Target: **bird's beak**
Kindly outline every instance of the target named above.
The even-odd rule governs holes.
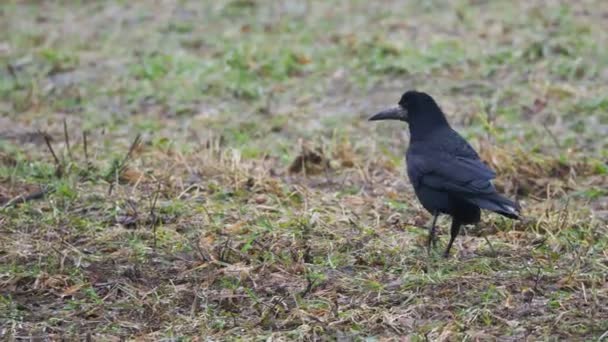
[[[369,119],[369,121],[388,120],[393,120],[408,121],[408,114],[407,110],[400,105],[384,110],[376,114]]]

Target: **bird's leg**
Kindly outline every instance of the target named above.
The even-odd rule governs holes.
[[[455,239],[458,235],[460,231],[461,223],[460,221],[454,218],[452,219],[451,232],[451,236],[448,245],[444,254],[444,257],[449,257],[449,252]]]
[[[429,230],[429,234],[427,244],[427,249],[430,256],[431,250],[431,244],[435,245],[436,241],[435,236],[435,228],[437,219],[440,213],[436,212],[433,214],[433,218],[431,226]]]

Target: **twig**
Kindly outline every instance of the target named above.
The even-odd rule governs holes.
[[[224,245],[220,251],[219,256],[219,260],[220,262],[228,264],[226,258],[226,251],[230,249],[228,247],[231,241],[230,237],[228,237],[225,242]]]
[[[280,304],[282,304],[284,299],[286,298],[287,294],[284,294],[279,297],[276,297],[271,300],[272,306],[269,306],[262,302],[259,303],[270,308],[263,312],[261,317],[258,323],[257,324],[258,326],[264,324],[272,313],[273,313],[276,307]]]
[[[497,253],[496,251],[493,247],[493,246],[487,236],[484,233],[483,237],[487,243],[494,257],[495,255],[496,257]]]
[[[134,150],[139,144],[141,140],[141,134],[138,134],[131,145],[126,155],[123,159],[118,165],[118,166],[115,171],[115,176],[119,175],[121,174],[127,162],[131,156]],[[114,185],[114,179],[113,177],[110,181],[110,185],[108,191],[108,195],[111,195]]]
[[[535,281],[533,290],[536,294],[538,287],[539,281],[540,281],[542,277],[541,268],[539,267],[537,271],[536,278],[535,276]]]
[[[6,67],[9,73],[13,79],[18,88],[19,86],[20,88],[20,83],[18,78],[17,75],[15,68],[11,63],[7,63]]]
[[[87,132],[85,129],[82,133],[83,137],[83,141],[84,151],[85,161],[87,169],[91,168],[90,167],[89,159],[88,154],[88,147],[87,136]]]
[[[306,278],[307,280],[307,286],[300,294],[300,295],[303,299],[307,294],[311,292],[315,285],[318,279],[319,278],[314,278],[308,273]]]
[[[304,247],[304,252],[302,256],[303,261],[306,263],[313,263],[313,257],[311,251],[311,247],[309,243],[311,235],[311,228],[310,224],[300,221],[300,223],[302,230],[302,235],[304,242],[305,246]]]
[[[51,144],[50,137],[48,134],[39,131],[39,134],[43,135],[46,144],[54,159],[56,166],[56,175],[57,177],[61,177],[62,173],[62,164],[60,160],[57,156]]]
[[[69,137],[66,118],[65,120],[64,118],[63,123],[64,133],[64,137],[66,145],[66,147],[70,160],[73,160],[73,157],[71,151]]]
[[[135,148],[140,144],[141,140],[141,134],[138,134],[131,145],[127,154],[120,164],[119,171],[123,171],[122,170],[126,164],[126,163],[131,156]]]
[[[50,141],[50,137],[45,133],[43,132],[39,132],[39,134],[43,136],[47,146],[51,153],[53,157],[56,164],[60,164],[60,160],[59,159],[55,153]]]
[[[1,208],[2,209],[6,209],[13,206],[18,204],[28,202],[26,201],[36,200],[44,198],[45,195],[51,191],[51,188],[43,188],[40,190],[29,194],[23,195],[23,194],[16,197],[10,200],[4,204]]]
[[[202,249],[199,243],[196,243],[190,242],[190,246],[197,252],[200,259],[200,261],[204,261],[206,262],[215,260],[211,254],[212,253],[207,254],[207,252]],[[197,237],[196,242],[200,241],[200,233]]]
[[[192,301],[190,312],[191,317],[197,316],[196,315],[198,311],[199,303],[200,299],[197,293],[196,289],[193,290],[194,297]]]
[[[157,217],[155,212],[156,206],[160,192],[161,185],[160,180],[157,185],[157,188],[153,197],[151,204],[150,212],[151,222],[153,233],[153,246],[154,250],[156,250],[157,244],[157,238],[156,229]]]
[[[570,197],[566,197],[566,202],[564,206],[564,208],[560,214],[559,219],[561,221],[558,230],[560,232],[564,229],[567,223],[568,218],[569,214],[569,209]]]
[[[561,145],[558,140],[557,138],[545,123],[543,123],[542,126],[552,140],[555,145],[558,149],[561,149]]]
[[[417,228],[425,230],[427,230],[430,228],[426,226],[425,226],[410,222],[403,222],[402,221],[401,226],[408,226]]]

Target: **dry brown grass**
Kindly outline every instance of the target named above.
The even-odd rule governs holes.
[[[0,9],[0,66],[0,121],[0,337],[4,339],[95,340],[403,340],[413,341],[498,340],[597,340],[608,332],[608,205],[605,127],[606,119],[606,70],[603,2],[433,2],[431,6],[393,1],[282,2],[272,5],[257,1],[131,3],[110,2],[87,4],[14,2]],[[523,204],[525,219],[516,222],[486,213],[478,227],[470,227],[457,239],[453,258],[427,257],[425,244],[428,215],[418,203],[403,171],[404,126],[366,125],[368,114],[391,103],[409,86],[429,91],[438,98],[454,126],[477,147],[483,159],[498,172],[497,188]],[[446,222],[440,220],[441,243],[445,243]]]

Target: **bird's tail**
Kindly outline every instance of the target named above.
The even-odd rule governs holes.
[[[468,198],[467,200],[483,209],[489,210],[497,213],[509,218],[514,219],[520,219],[521,217],[520,210],[521,212],[521,207],[517,203],[506,198],[498,194],[492,194],[492,195],[480,197],[472,198]]]

